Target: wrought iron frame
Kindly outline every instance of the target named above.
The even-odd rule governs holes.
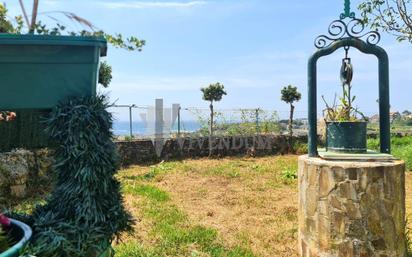
[[[317,145],[318,141],[317,128],[317,63],[320,58],[331,54],[341,48],[348,47],[352,47],[357,49],[363,53],[373,55],[377,57],[379,64],[378,70],[379,74],[379,104],[380,126],[380,149],[381,153],[391,153],[390,130],[390,111],[389,68],[389,59],[386,51],[377,45],[381,39],[380,34],[376,31],[372,31],[364,33],[365,25],[360,19],[355,18],[355,14],[350,11],[350,2],[347,0],[345,2],[345,13],[341,14],[341,20],[336,20],[331,23],[328,30],[329,35],[324,35],[318,36],[315,40],[315,47],[319,49],[310,57],[308,64],[308,95],[309,99],[308,104],[308,118],[309,126],[308,149],[308,153],[310,157],[318,157],[318,152]],[[350,18],[349,22],[344,22],[345,18]]]

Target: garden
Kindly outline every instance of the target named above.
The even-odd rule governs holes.
[[[51,27],[40,21],[39,0],[34,0],[30,16],[23,1],[19,1],[22,15],[10,18],[5,5],[0,3],[0,76],[3,80],[0,97],[0,120],[2,131],[0,161],[0,257],[188,257],[357,256],[412,256],[412,135],[390,129],[408,126],[410,113],[406,111],[391,121],[389,90],[389,67],[387,52],[376,44],[381,40],[378,31],[363,32],[367,24],[372,27],[398,33],[398,39],[411,41],[410,20],[406,8],[408,1],[397,3],[398,11],[392,7],[382,13],[384,1],[367,1],[359,6],[365,19],[357,19],[350,8],[350,0],[345,0],[344,13],[329,26],[329,34],[316,37],[315,44],[317,51],[309,58],[308,75],[308,138],[303,144],[294,134],[294,119],[296,104],[303,97],[296,86],[289,85],[281,89],[281,99],[290,108],[286,133],[277,137],[280,130],[274,114],[242,112],[242,122],[223,125],[217,123],[218,114],[214,106],[228,94],[222,82],[213,83],[200,89],[203,98],[209,105],[209,113],[198,133],[208,136],[199,145],[207,145],[208,156],[158,158],[139,165],[121,165],[122,155],[112,130],[115,117],[107,110],[114,105],[108,96],[97,93],[97,85],[107,88],[112,81],[112,67],[103,59],[108,53],[108,45],[128,51],[141,51],[146,42],[133,36],[125,38],[120,34],[109,34],[96,28],[91,22],[71,12],[56,12],[87,30],[71,31],[59,23]],[[358,108],[352,91],[353,65],[349,55],[351,47],[376,56],[379,62],[379,126],[369,126],[369,130],[379,130],[378,134],[368,135],[369,119]],[[322,96],[325,105],[322,118],[317,118],[317,61],[340,48],[345,50],[340,73],[342,94],[331,103]],[[254,139],[262,135],[281,141],[284,147],[272,147],[264,153],[252,147],[242,154],[222,154],[215,150],[216,136],[220,131],[234,137],[247,135]],[[406,25],[392,27],[384,18],[394,19],[394,11]],[[253,121],[254,114],[263,117],[259,127]],[[373,16],[376,9],[384,16]],[[323,131],[319,132],[318,126],[323,123]]]
[[[127,209],[132,215],[135,222],[132,234],[124,233],[114,245],[118,257],[193,256],[261,257],[278,256],[299,256],[296,245],[298,227],[297,212],[297,155],[250,158],[244,157],[231,157],[220,159],[203,158],[195,160],[174,161],[151,165],[134,166],[121,170],[117,176],[121,184],[122,192]],[[39,195],[21,202],[12,204],[11,208],[20,212],[31,213],[36,203],[44,203],[44,195]],[[407,216],[412,217],[412,173],[406,173]],[[393,147],[402,154],[405,144],[401,143]],[[407,137],[404,142],[412,139]],[[371,139],[370,144],[375,143]]]

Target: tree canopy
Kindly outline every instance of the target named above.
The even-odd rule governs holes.
[[[212,102],[215,101],[219,101],[224,97],[222,96],[227,95],[226,91],[224,89],[224,85],[218,82],[214,84],[210,84],[208,87],[202,88],[201,89],[201,90],[203,94],[203,100]]]
[[[301,93],[299,93],[297,87],[291,85],[287,85],[289,86],[283,88],[281,91],[281,100],[287,103],[293,104],[291,103],[299,101],[301,100]]]
[[[395,36],[400,41],[404,41],[406,40],[412,43],[412,1],[408,0],[364,0],[359,6],[364,22],[369,25],[374,29],[381,30],[389,33]]]
[[[114,47],[132,51],[141,51],[146,42],[134,36],[126,37],[119,33],[113,34],[109,34],[98,28],[91,22],[71,12],[61,11],[57,11],[47,15],[61,15],[73,22],[81,25],[83,29],[72,31],[65,26],[60,24],[58,18],[53,16],[52,19],[57,22],[54,26],[50,27],[37,18],[38,10],[38,4],[39,0],[33,2],[38,3],[33,5],[32,17],[30,22],[26,10],[21,0],[20,3],[23,15],[19,15],[15,17],[9,17],[7,8],[4,3],[0,3],[0,33],[22,34],[27,33],[43,35],[55,35],[88,36],[103,37]]]

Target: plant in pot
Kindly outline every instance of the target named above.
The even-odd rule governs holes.
[[[119,33],[110,34],[99,28],[86,19],[71,12],[63,11],[50,11],[42,10],[42,0],[20,1],[21,14],[14,17],[8,12],[5,3],[0,3],[0,75],[2,79],[0,101],[0,110],[15,110],[19,116],[18,121],[12,124],[0,125],[0,135],[9,135],[0,139],[0,150],[5,151],[21,147],[42,148],[50,146],[49,136],[44,131],[44,123],[40,122],[43,117],[48,115],[51,109],[61,101],[69,97],[77,96],[82,97],[96,95],[98,83],[105,87],[109,86],[112,76],[112,70],[109,64],[101,60],[105,56],[108,45],[128,51],[141,51],[146,42],[134,36],[126,37]],[[28,2],[32,3],[29,10]]]
[[[19,1],[22,8],[23,16],[19,16],[14,19],[10,18],[4,5],[0,4],[0,76],[2,77],[0,101],[0,109],[14,110],[25,109],[50,109],[55,107],[55,111],[50,114],[50,119],[56,122],[44,122],[52,128],[47,131],[55,145],[56,172],[58,176],[55,188],[45,206],[38,206],[32,215],[19,217],[33,228],[33,236],[28,246],[23,249],[22,256],[69,257],[94,257],[111,256],[111,243],[120,233],[130,229],[133,221],[128,213],[124,210],[120,192],[120,186],[114,176],[117,170],[117,155],[111,132],[111,115],[106,110],[109,106],[104,99],[96,98],[96,86],[98,82],[107,87],[111,79],[111,69],[109,65],[100,63],[100,58],[106,55],[106,44],[131,51],[136,50],[140,51],[145,42],[134,37],[123,38],[121,34],[110,35],[96,28],[88,21],[70,12],[56,12],[81,25],[90,30],[70,31],[64,26],[58,24],[51,28],[37,20],[39,0],[34,0],[32,16],[27,15],[23,1]],[[10,257],[19,256],[16,250],[12,255],[0,255],[0,257]],[[72,99],[89,99],[81,102],[71,101]],[[12,227],[19,222],[11,220]],[[20,216],[14,213],[13,217]],[[22,32],[27,28],[27,33]]]
[[[329,105],[323,95],[322,98],[326,105],[326,109],[324,111],[324,116],[326,124],[326,151],[332,152],[355,153],[363,153],[367,152],[367,124],[368,120],[362,112],[360,112],[353,104],[357,97],[352,95],[352,87],[351,83],[353,75],[353,68],[349,58],[345,57],[343,61],[341,72],[342,90],[342,95],[339,99],[339,103],[337,103],[336,96],[333,105]]]
[[[73,13],[64,11],[56,11],[46,14],[57,24],[50,26],[38,18],[45,13],[39,11],[40,0],[34,0],[31,15],[28,14],[22,0],[20,3],[23,15],[12,18],[8,15],[5,5],[0,3],[0,55],[1,59],[0,66],[0,75],[2,79],[0,102],[0,109],[47,109],[52,108],[68,97],[88,97],[96,95],[96,86],[99,81],[106,88],[111,80],[111,67],[106,63],[100,63],[101,57],[106,56],[107,48],[107,43],[115,47],[131,51],[140,51],[146,42],[133,36],[127,38],[118,33],[111,35],[96,27],[89,21]],[[64,22],[68,20],[83,28],[74,30],[60,24]],[[26,86],[29,81],[30,87]]]

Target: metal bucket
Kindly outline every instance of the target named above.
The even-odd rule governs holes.
[[[330,152],[355,153],[363,153],[367,152],[367,122],[327,122],[326,150]]]

